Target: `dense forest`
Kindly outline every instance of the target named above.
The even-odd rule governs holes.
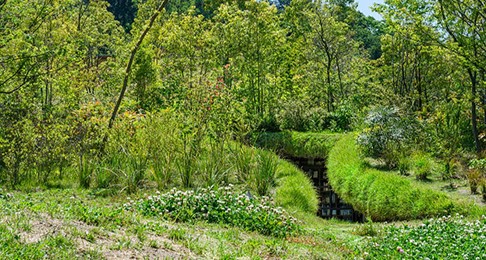
[[[26,180],[44,181],[74,166],[81,169],[92,160],[103,159],[116,146],[135,138],[134,131],[150,118],[177,117],[177,133],[172,133],[193,144],[207,135],[214,139],[249,141],[247,137],[256,132],[288,130],[307,131],[345,131],[364,129],[381,132],[372,139],[363,139],[379,153],[406,153],[417,149],[434,154],[449,167],[462,157],[481,156],[486,119],[486,93],[484,87],[484,50],[483,12],[476,2],[469,4],[428,1],[388,2],[375,8],[384,18],[383,22],[364,16],[352,1],[301,1],[144,1],[140,2],[124,1],[2,1],[1,14],[0,135],[0,163],[3,181],[14,185]],[[393,155],[389,164],[397,165],[400,155]],[[383,121],[378,131],[373,121]]]
[[[453,213],[463,213],[463,208],[438,195],[420,189],[411,196],[424,205],[437,200],[436,208],[386,212],[381,206],[391,202],[360,201],[369,188],[381,178],[381,170],[400,178],[412,177],[423,184],[436,179],[457,190],[456,180],[465,181],[469,193],[486,198],[486,9],[482,0],[388,0],[373,7],[384,19],[377,20],[358,11],[355,0],[137,0],[34,0],[0,0],[0,187],[10,190],[50,189],[68,186],[113,194],[131,194],[154,189],[166,191],[176,187],[190,201],[199,200],[208,189],[236,204],[240,198],[224,192],[227,185],[256,196],[268,196],[289,211],[297,204],[305,212],[316,212],[317,198],[310,181],[293,166],[284,162],[274,153],[283,150],[262,141],[275,136],[332,136],[291,149],[286,155],[329,158],[329,178],[336,192],[371,220],[404,220]],[[262,234],[286,237],[295,224],[290,216],[282,222],[290,226],[269,229]],[[369,166],[374,169],[353,176],[353,182],[366,184],[355,188],[362,193],[353,193],[353,185],[338,167],[346,167],[347,174]],[[259,227],[225,218],[213,220],[261,231]],[[148,212],[157,208],[158,202],[151,199],[138,206]],[[315,156],[308,151],[322,146],[326,155]],[[305,198],[296,203],[294,189]],[[334,142],[341,153],[329,151]],[[345,136],[338,142],[336,136]]]

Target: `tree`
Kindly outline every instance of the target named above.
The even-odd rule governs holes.
[[[130,31],[132,23],[133,23],[136,13],[137,9],[135,4],[134,1],[130,0],[108,0],[110,6],[108,7],[108,11],[112,12],[115,17],[116,20],[120,22],[120,23],[127,32]]]
[[[436,17],[441,25],[453,40],[444,45],[465,59],[464,65],[470,78],[471,110],[472,132],[477,153],[482,150],[477,123],[477,108],[478,90],[481,86],[481,76],[484,80],[486,61],[486,10],[482,1],[475,0],[463,1],[448,1],[438,0],[436,6]]]
[[[163,10],[167,4],[168,0],[163,0],[159,5],[150,18],[147,24],[141,33],[137,41],[132,48],[128,62],[126,67],[124,76],[123,83],[119,96],[116,102],[108,124],[108,129],[112,128],[122,101],[125,95],[128,85],[130,74],[137,52],[141,46],[145,37],[148,33],[159,15]],[[104,142],[106,142],[107,134],[104,139]]]
[[[240,9],[237,5],[222,5],[214,19],[215,23],[214,32],[216,39],[216,50],[220,66],[229,65],[234,81],[233,89],[238,93],[239,98],[243,101],[250,116],[260,120],[271,110],[279,93],[279,88],[270,89],[270,78],[274,77],[280,65],[277,51],[284,41],[284,32],[280,27],[276,7],[265,2],[249,1],[245,3],[245,10]]]

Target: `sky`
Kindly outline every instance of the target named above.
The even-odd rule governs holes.
[[[383,0],[356,0],[356,1],[358,4],[358,10],[359,10],[364,14],[368,16],[372,16],[376,18],[377,19],[381,19],[381,16],[378,14],[371,11],[370,8],[374,3],[383,3]]]

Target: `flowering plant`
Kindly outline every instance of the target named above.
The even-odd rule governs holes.
[[[386,228],[382,237],[377,237],[370,240],[363,253],[366,259],[486,259],[486,217],[473,221],[467,220],[461,215],[443,217],[436,219],[431,219],[418,226],[413,227],[407,226],[397,227],[393,226]]]
[[[190,222],[201,220],[213,223],[218,223],[241,227],[250,231],[257,231],[265,235],[270,235],[278,237],[286,237],[293,234],[298,231],[297,220],[291,216],[280,207],[275,207],[273,202],[269,198],[265,197],[258,198],[248,194],[239,194],[232,192],[234,186],[230,185],[225,187],[183,191],[174,188],[169,193],[155,195],[131,204],[125,206],[129,208],[135,207],[145,215],[154,216],[159,216],[177,221]]]

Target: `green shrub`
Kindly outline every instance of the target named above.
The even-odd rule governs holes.
[[[477,192],[478,187],[481,187],[481,191],[483,200],[484,201],[486,202],[486,159],[475,159],[470,161],[469,166],[469,170],[467,176],[471,191],[473,194]]]
[[[337,107],[335,111],[332,112],[327,116],[325,126],[329,129],[334,132],[338,132],[351,130],[352,121],[355,114],[352,107],[348,104],[346,103],[342,103]]]
[[[314,107],[312,108],[306,109],[304,116],[306,120],[306,122],[305,131],[316,132],[318,132],[322,131],[331,127],[331,119],[328,115],[328,113],[324,108],[320,107]],[[289,130],[292,128],[283,128],[281,127],[282,130]],[[295,129],[293,130],[297,130],[299,129]]]
[[[308,126],[307,118],[305,114],[307,110],[306,104],[302,101],[293,99],[292,100],[285,102],[281,105],[281,109],[276,116],[277,122],[281,130],[285,130],[306,131]]]
[[[431,157],[425,154],[421,153],[417,153],[412,156],[412,165],[413,171],[417,180],[427,180],[430,175],[432,174],[433,168],[433,162]]]
[[[448,214],[452,212],[464,212],[466,206],[458,203],[454,203],[445,193],[431,190],[421,186],[413,185],[409,180],[391,173],[365,167],[356,147],[355,139],[353,133],[343,137],[330,152],[327,165],[329,182],[337,194],[356,209],[376,221],[380,221],[414,219],[432,216]]]
[[[486,218],[473,221],[469,221],[460,216],[452,217],[448,216],[437,219],[432,219],[416,227],[404,226],[397,227],[391,226],[385,229],[383,236],[371,239],[362,250],[362,254],[365,259],[486,259]]]
[[[387,167],[391,169],[396,167],[398,164],[400,159],[406,151],[407,146],[418,134],[420,127],[420,125],[415,118],[409,118],[401,116],[398,109],[393,107],[377,107],[370,111],[365,120],[365,128],[359,136],[357,140],[360,148],[366,156],[369,156],[374,158],[383,159]]]
[[[265,197],[260,198],[254,197],[250,198],[247,194],[238,194],[233,191],[233,185],[216,189],[206,189],[182,191],[174,189],[167,193],[148,197],[137,202],[134,206],[144,214],[152,216],[158,216],[178,221],[187,222],[192,222],[198,220],[203,220],[213,223],[221,223],[244,228],[251,231],[257,231],[265,235],[270,235],[278,237],[284,237],[289,236],[298,231],[298,226],[295,219],[286,213],[282,208],[274,207],[272,202]],[[129,209],[132,205],[126,205]]]
[[[398,169],[401,175],[409,175],[409,171],[410,171],[412,167],[412,163],[411,159],[407,156],[403,156],[405,157],[400,158],[398,162]]]
[[[346,104],[340,104],[335,111],[330,112],[321,107],[307,104],[306,101],[292,99],[292,100],[284,102],[280,104],[281,108],[276,117],[277,122],[281,130],[306,131],[313,131],[317,132],[325,130],[329,130],[337,132],[350,130],[354,114],[350,106]]]

